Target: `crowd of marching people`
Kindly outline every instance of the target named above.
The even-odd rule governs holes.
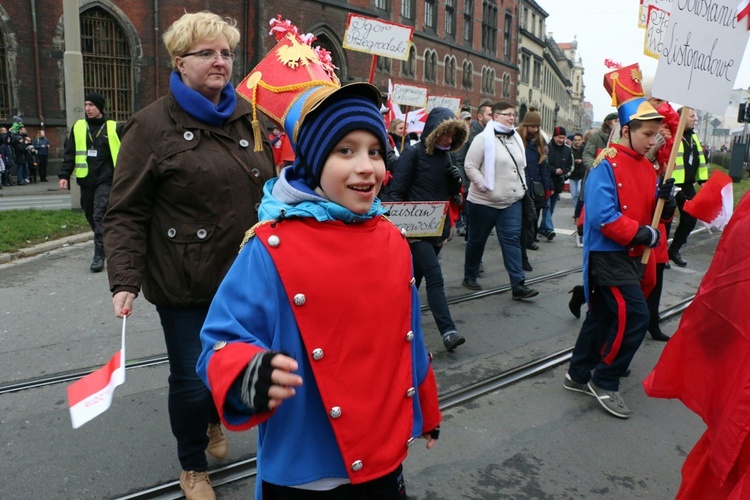
[[[169,419],[181,467],[180,486],[188,499],[214,499],[206,457],[225,458],[229,444],[223,429],[244,430],[259,425],[256,498],[406,498],[402,465],[410,443],[421,437],[431,449],[439,439],[441,418],[435,377],[425,345],[417,290],[422,286],[444,348],[451,352],[470,340],[459,331],[448,304],[439,253],[456,235],[465,238],[462,287],[480,292],[487,242],[494,231],[514,301],[529,300],[540,294],[525,280],[541,244],[561,244],[553,219],[562,194],[569,191],[575,211],[576,246],[582,248],[583,283],[573,289],[569,306],[575,317],[589,304],[562,387],[593,398],[610,414],[623,420],[632,414],[619,392],[619,383],[647,332],[657,341],[670,340],[658,327],[658,307],[664,268],[688,265],[680,251],[696,221],[684,208],[707,177],[705,155],[693,128],[693,111],[677,112],[644,88],[638,67],[605,76],[605,87],[618,106],[595,131],[570,131],[545,122],[533,106],[519,117],[514,103],[502,100],[458,112],[440,106],[429,111],[420,137],[414,137],[401,119],[386,121],[380,90],[367,83],[340,84],[328,52],[314,47],[289,21],[271,20],[277,46],[235,89],[230,80],[240,33],[232,20],[205,12],[183,15],[162,36],[173,66],[167,94],[134,115],[122,128],[104,116],[105,98],[94,91],[86,95],[86,117],[71,131],[58,184],[66,190],[73,175],[82,188],[82,204],[96,237],[92,272],[107,269],[114,313],[119,319],[132,315],[140,294],[157,307],[169,359]],[[0,127],[0,169],[6,186],[14,168],[18,185],[45,180],[49,143],[41,131],[33,141],[19,122],[13,131]],[[427,236],[404,235],[390,220],[384,203],[441,202],[447,206],[442,232]],[[674,145],[676,115],[688,117],[673,177],[665,175],[667,153]],[[303,45],[313,54],[304,68],[284,56]],[[681,213],[672,246],[665,244],[675,211]],[[271,123],[264,134],[262,112]]]

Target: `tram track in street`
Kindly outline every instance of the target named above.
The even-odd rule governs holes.
[[[100,367],[85,368],[17,381],[0,384],[0,395],[75,381],[86,376]],[[510,284],[457,296],[447,300],[450,305],[476,300],[511,291]],[[162,365],[169,363],[166,354],[160,354],[126,362],[126,370],[143,368]],[[581,265],[568,269],[557,271],[526,280],[528,284],[541,283],[583,271]],[[664,320],[680,313],[693,301],[691,297],[660,312],[660,320]],[[430,310],[426,303],[421,306],[422,313]]]

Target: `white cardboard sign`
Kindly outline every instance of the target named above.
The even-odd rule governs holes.
[[[409,51],[414,28],[373,18],[357,15],[350,13],[347,21],[343,44],[344,48],[376,55],[402,60],[407,60],[409,56]]]
[[[401,105],[404,105],[419,108],[425,107],[427,102],[427,95],[428,91],[427,87],[398,84],[394,84],[391,96],[391,101]]]
[[[446,96],[436,96],[430,95],[427,100],[426,110],[428,113],[433,109],[437,107],[442,107],[447,108],[454,112],[457,117],[460,112],[462,100],[460,97]]]
[[[399,228],[406,231],[406,237],[412,238],[441,236],[446,219],[449,202],[441,202],[388,202],[382,203],[382,207],[389,212],[388,218]]]
[[[738,22],[736,16],[737,0],[673,0],[667,32],[658,49],[660,56],[652,92],[654,96],[712,113],[723,115],[743,57],[750,34],[744,22]]]

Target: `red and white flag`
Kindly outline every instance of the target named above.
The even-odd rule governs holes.
[[[405,120],[406,122],[406,133],[415,133],[420,134],[423,132],[425,124],[428,114],[425,108],[421,108],[413,110],[407,112]]]
[[[744,17],[748,17],[748,29],[750,29],[750,0],[740,0],[737,9],[737,18],[740,22]]]
[[[684,207],[685,211],[702,222],[709,230],[712,226],[721,231],[725,227],[732,215],[733,211],[733,189],[731,177],[719,170],[715,170],[707,181],[693,199],[685,202]]]
[[[124,316],[122,330],[122,345],[120,350],[112,356],[106,365],[70,385],[67,389],[69,407],[73,429],[78,428],[104,412],[110,407],[115,388],[125,382],[125,320]]]
[[[750,15],[750,0],[741,0],[738,5],[737,10],[737,19],[742,20],[746,16]]]
[[[389,127],[392,120],[397,119],[404,120],[404,115],[399,106],[399,105],[392,101],[392,97],[393,87],[391,80],[389,78],[388,85],[388,93],[386,105],[388,109],[385,119],[386,127]]]

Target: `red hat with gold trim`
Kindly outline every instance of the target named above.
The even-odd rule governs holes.
[[[664,119],[644,97],[644,92],[642,86],[642,74],[637,62],[636,63],[631,65],[619,68],[604,75],[604,87],[612,97],[612,105],[617,107],[620,125],[624,126],[633,119],[646,120]]]
[[[270,34],[275,36],[278,43],[245,78],[236,88],[237,93],[251,103],[253,110],[253,126],[256,148],[262,149],[260,126],[257,116],[257,110],[261,111],[274,123],[280,126],[295,143],[296,129],[304,116],[315,108],[323,100],[342,89],[348,89],[353,85],[360,87],[358,92],[373,93],[372,99],[379,107],[381,100],[380,93],[376,87],[361,83],[341,87],[330,53],[325,49],[311,46],[315,38],[312,34],[300,34],[299,29],[288,20],[282,20],[280,15],[270,21]]]

